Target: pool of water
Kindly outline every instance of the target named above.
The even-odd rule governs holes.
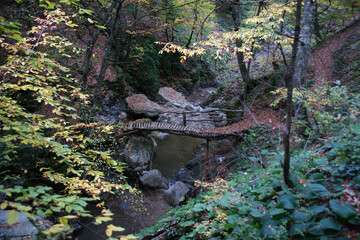
[[[152,166],[153,169],[158,169],[162,173],[165,178],[173,178],[175,173],[183,166],[190,161],[197,147],[203,140],[199,138],[190,137],[186,136],[170,135],[165,139],[157,142],[158,146],[155,154]]]

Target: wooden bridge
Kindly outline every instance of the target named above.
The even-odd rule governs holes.
[[[226,131],[227,128],[208,128],[208,129],[192,127],[173,124],[160,122],[130,122],[125,124],[122,130],[123,134],[127,134],[139,131],[157,131],[164,132],[177,135],[183,135],[207,139],[207,140],[218,139],[222,139],[230,137],[238,137],[242,136],[246,129],[238,132],[230,131],[231,130]]]

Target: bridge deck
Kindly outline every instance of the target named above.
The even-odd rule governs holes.
[[[242,135],[245,130],[239,131],[240,132],[223,131],[222,128],[217,128],[207,129],[191,127],[173,124],[158,122],[130,122],[125,124],[122,130],[124,134],[135,131],[158,131],[170,133],[170,134],[183,135],[201,138],[210,139],[222,139],[230,137],[238,137]]]

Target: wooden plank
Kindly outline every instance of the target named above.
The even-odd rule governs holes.
[[[209,139],[207,140],[214,139],[222,139],[230,137],[238,137],[242,136],[242,132],[226,132],[222,133],[214,131],[210,131],[207,129],[195,128],[191,128],[184,126],[166,123],[153,122],[147,123],[149,122],[143,123],[134,123],[130,122],[124,126],[122,130],[123,134],[128,134],[129,132],[140,131],[157,131],[164,132],[176,135],[182,135],[195,137],[200,138]]]

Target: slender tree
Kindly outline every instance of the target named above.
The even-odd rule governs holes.
[[[300,34],[301,11],[302,5],[301,7],[302,0],[297,0],[296,13],[296,21],[295,28],[294,41],[292,47],[292,51],[291,60],[287,71],[285,75],[285,79],[287,87],[286,111],[287,118],[286,119],[286,124],[285,129],[283,134],[284,148],[284,153],[283,174],[285,183],[289,186],[293,185],[292,184],[289,177],[290,175],[290,139],[292,120],[292,113],[293,105],[292,107],[293,89],[293,82],[294,72],[295,66]]]

